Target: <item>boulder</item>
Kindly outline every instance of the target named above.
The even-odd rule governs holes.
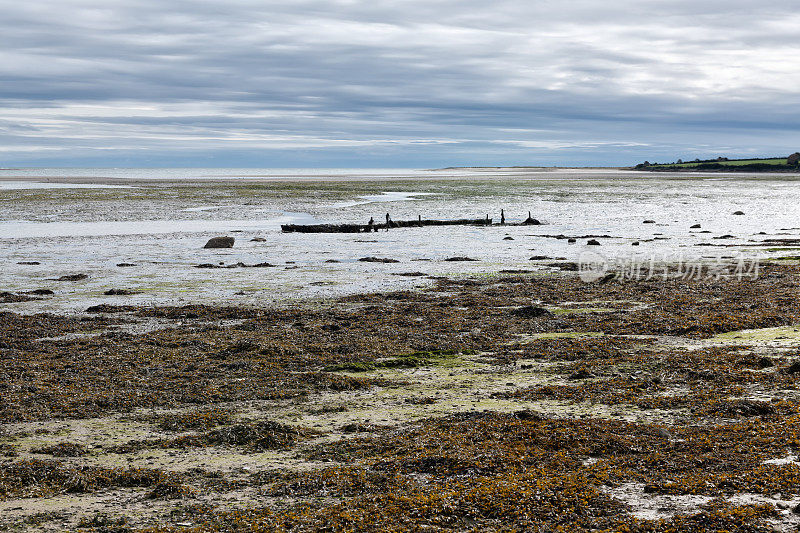
[[[86,313],[112,313],[127,312],[134,311],[136,308],[132,306],[118,306],[106,304],[101,304],[99,305],[92,306],[86,309]]]
[[[232,248],[234,244],[235,240],[233,237],[226,236],[222,237],[216,237],[209,239],[203,248]]]
[[[644,219],[643,224],[655,224],[655,221],[653,220],[645,220]]]
[[[701,224],[695,224],[691,226],[690,225],[690,229],[699,229],[701,228]]]
[[[736,211],[732,214],[735,215],[743,215],[746,214],[742,211]]]
[[[112,296],[115,295],[128,295],[139,294],[139,292],[126,289],[111,289],[104,292],[104,295]]]
[[[567,242],[570,244],[576,243],[578,241],[574,238],[568,238]]]
[[[444,259],[444,261],[455,262],[475,261],[479,260],[463,256],[454,256],[456,257],[452,257]]]
[[[369,262],[390,263],[399,263],[399,261],[395,259],[387,258],[370,257],[372,256],[368,257],[364,257],[359,259],[358,261],[363,262]]]
[[[251,242],[266,242],[266,239],[262,237],[255,237],[251,239]]]
[[[587,241],[587,245],[599,246],[600,244],[600,242],[594,239],[591,239]]]
[[[84,274],[74,274],[72,275],[64,275],[57,279],[57,281],[79,281],[84,280],[88,278],[88,275]]]
[[[36,290],[28,291],[28,294],[39,295],[39,296],[44,295],[52,295],[55,293],[51,290],[47,289],[34,289]]]

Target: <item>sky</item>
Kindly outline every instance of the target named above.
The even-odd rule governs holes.
[[[784,155],[800,150],[800,7],[795,1],[709,0],[531,0],[340,0],[336,1],[32,0],[0,0],[0,166],[203,167],[363,167],[418,168],[488,165],[597,166],[722,156],[737,157]]]

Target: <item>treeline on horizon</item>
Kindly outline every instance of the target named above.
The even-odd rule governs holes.
[[[796,152],[784,158],[778,157],[738,159],[729,159],[725,157],[720,157],[713,159],[686,161],[679,159],[675,162],[662,164],[646,161],[637,165],[633,168],[637,170],[665,171],[698,170],[754,171],[778,171],[797,170],[800,166],[800,152]]]

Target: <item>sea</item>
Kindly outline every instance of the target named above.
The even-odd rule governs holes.
[[[430,286],[438,276],[495,276],[514,270],[545,276],[560,269],[558,263],[592,260],[618,265],[703,261],[755,261],[800,254],[800,249],[779,239],[800,239],[800,174],[659,173],[597,168],[306,169],[241,168],[141,169],[119,168],[28,168],[0,170],[0,292],[20,293],[44,288],[55,294],[32,301],[0,304],[0,311],[78,313],[96,304],[284,306],[356,293],[393,291]],[[281,224],[352,223],[383,222],[387,214],[394,220],[427,219],[492,218],[492,226],[433,226],[354,234],[306,234],[281,232]],[[215,235],[235,237],[233,249],[204,249],[204,244]],[[394,263],[358,261],[366,257],[394,259]],[[58,281],[62,276],[86,274],[80,281]],[[105,295],[111,289],[126,289],[132,295]],[[530,215],[542,225],[517,225]],[[274,267],[243,267],[238,265],[269,263]],[[204,263],[232,268],[197,268]],[[466,257],[474,261],[446,261],[454,257]],[[502,209],[507,225],[499,225]]]

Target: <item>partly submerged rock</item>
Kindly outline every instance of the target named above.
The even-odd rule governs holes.
[[[595,239],[591,239],[587,241],[587,245],[599,246],[600,244],[600,242]]]
[[[137,291],[133,291],[126,289],[111,289],[104,292],[104,295],[130,295],[139,293]]]
[[[209,239],[203,248],[232,248],[234,244],[235,240],[233,237],[226,236],[222,237],[216,237]]]
[[[399,263],[399,260],[388,258],[381,258],[375,257],[369,256],[371,257],[363,257],[358,260],[360,262],[367,262],[388,263]]]
[[[690,225],[690,229],[699,229],[701,228],[701,224],[695,224],[691,226]]]
[[[52,295],[55,293],[51,290],[47,289],[34,289],[36,290],[27,291],[26,294],[39,295],[37,296],[48,295]]]
[[[736,211],[732,214],[735,215],[743,215],[746,214],[742,211]]]
[[[120,306],[105,304],[101,304],[99,305],[91,306],[85,310],[88,313],[113,313],[134,311],[136,308],[133,306]]]
[[[84,274],[74,274],[70,275],[65,275],[58,278],[57,277],[57,281],[79,281],[83,280],[88,279],[88,275]]]
[[[477,259],[475,259],[464,256],[454,256],[456,257],[452,257],[444,259],[444,261],[454,262],[475,261],[480,261]]]
[[[16,263],[19,265],[38,265],[42,264],[38,261],[20,261]]]

